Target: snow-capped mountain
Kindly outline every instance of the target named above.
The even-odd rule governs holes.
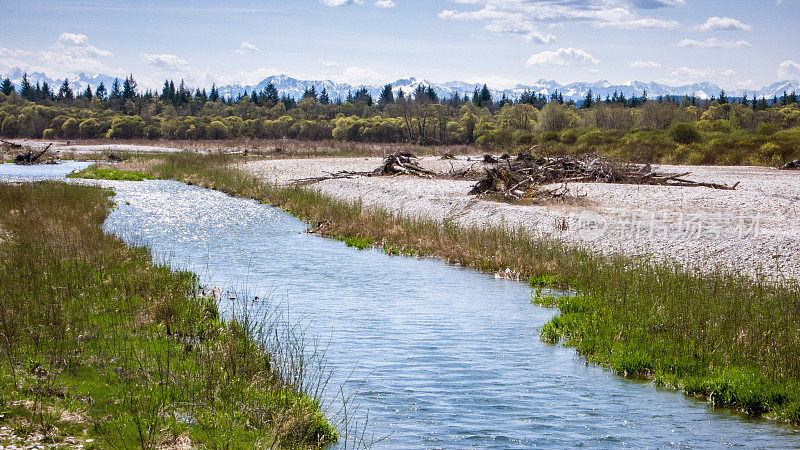
[[[489,86],[494,98],[498,99],[505,95],[509,98],[516,99],[525,92],[531,92],[548,96],[555,92],[561,93],[565,99],[580,101],[584,99],[591,88],[594,97],[599,96],[604,99],[616,92],[628,98],[646,93],[650,99],[660,96],[695,96],[702,99],[707,99],[718,95],[722,89],[714,83],[705,82],[676,86],[671,86],[655,82],[632,81],[620,84],[614,84],[606,80],[591,82],[575,82],[564,85],[552,80],[540,79],[530,84],[520,84],[510,89],[494,89]],[[221,96],[233,98],[246,92],[261,91],[271,82],[281,94],[299,99],[305,91],[313,86],[318,94],[325,89],[332,100],[339,98],[346,99],[348,95],[364,87],[375,99],[379,97],[384,85],[362,85],[334,82],[330,80],[301,80],[285,75],[269,76],[256,85],[241,85],[235,84],[218,87]],[[443,99],[457,95],[461,96],[470,95],[477,89],[482,88],[483,84],[460,81],[437,83],[413,77],[399,79],[391,83],[395,95],[401,90],[407,94],[416,90],[418,86],[432,87],[438,96]],[[770,98],[782,96],[784,92],[790,93],[800,91],[800,80],[786,80],[774,83],[759,89],[739,89],[726,92],[729,97],[740,97],[744,95]],[[94,90],[102,81],[109,89],[115,78],[101,74],[90,76],[82,73],[76,76],[68,78],[73,90],[80,91],[91,85]],[[63,79],[52,79],[39,72],[28,73],[28,80],[33,84],[47,82],[55,91],[63,83]],[[20,69],[15,69],[7,74],[15,86],[19,86],[24,72]]]
[[[92,76],[82,73],[72,77],[68,77],[70,87],[76,92],[84,91],[87,86],[91,86],[93,90],[102,82],[109,90],[114,81],[115,77],[99,74]],[[28,81],[33,85],[46,82],[51,89],[57,92],[64,80],[62,79],[53,79],[40,72],[31,72],[27,74]],[[21,84],[24,73],[22,69],[16,68],[6,75],[18,89]]]

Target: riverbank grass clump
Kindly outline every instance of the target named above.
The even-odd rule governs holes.
[[[93,179],[124,181],[141,181],[155,178],[140,172],[103,168],[91,167],[71,174],[66,177],[70,178]]]
[[[12,432],[0,445],[36,442],[46,445],[72,443],[99,448],[165,448],[193,446],[214,448],[291,447],[318,447],[337,440],[337,432],[326,422],[320,402],[321,378],[310,375],[310,362],[304,348],[278,329],[280,323],[264,319],[248,302],[234,304],[232,311],[222,318],[214,295],[204,292],[194,274],[155,263],[147,248],[127,246],[121,239],[105,233],[101,228],[111,206],[110,191],[98,187],[52,182],[0,186],[0,318],[0,424]],[[302,368],[291,361],[304,361]]]
[[[365,209],[359,204],[333,199],[313,190],[293,186],[281,187],[266,183],[234,167],[242,159],[221,155],[202,156],[174,153],[152,167],[153,176],[184,181],[277,206],[313,224],[324,223],[324,234],[372,242],[378,247],[397,249],[403,254],[438,257],[449,262],[492,273],[509,269],[530,280],[538,290],[551,285],[580,293],[579,297],[547,298],[547,306],[559,306],[562,314],[542,329],[544,340],[572,345],[589,361],[599,363],[627,376],[647,378],[722,405],[740,409],[754,415],[767,415],[796,423],[800,421],[800,312],[800,287],[796,281],[773,282],[765,278],[741,276],[723,269],[703,272],[669,262],[619,255],[602,255],[524,230],[501,227],[467,227],[420,218],[398,216],[381,209]]]

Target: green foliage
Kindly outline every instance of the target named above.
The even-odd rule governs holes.
[[[669,128],[669,137],[678,144],[690,144],[701,141],[701,136],[695,125],[689,123],[678,123]]]
[[[68,178],[97,179],[101,179],[123,181],[140,181],[148,179],[153,179],[154,177],[144,174],[140,172],[98,168],[90,167],[79,172],[73,173],[68,175]]]

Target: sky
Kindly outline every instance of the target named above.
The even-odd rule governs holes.
[[[0,0],[0,74],[17,67],[59,78],[80,73],[118,76],[133,73],[141,86],[158,88],[165,78],[186,79],[191,86],[254,84],[270,75],[283,74],[302,79],[324,79],[355,84],[379,84],[410,76],[435,82],[456,80],[488,84],[494,88],[507,88],[543,79],[567,82],[607,80],[611,82],[654,81],[672,85],[709,81],[728,89],[755,89],[779,80],[800,79],[800,0],[307,0],[285,1],[254,0],[150,1]]]

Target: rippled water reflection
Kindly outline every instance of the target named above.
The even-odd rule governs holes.
[[[306,317],[310,332],[327,343],[327,359],[335,371],[334,386],[347,381],[347,389],[361,388],[355,396],[363,411],[369,409],[370,431],[389,438],[380,444],[390,447],[555,447],[772,446],[795,447],[800,445],[798,430],[765,421],[753,421],[727,411],[717,412],[674,391],[657,389],[650,384],[625,380],[581,361],[572,349],[540,343],[537,331],[555,312],[530,304],[530,290],[522,283],[508,282],[432,260],[390,257],[376,250],[360,251],[348,248],[342,243],[304,234],[304,224],[279,210],[215,192],[164,180],[139,182],[103,182],[116,189],[118,208],[108,217],[107,229],[131,241],[148,243],[158,255],[199,274],[207,283],[226,288],[246,286],[251,294],[281,302],[293,317]]]

